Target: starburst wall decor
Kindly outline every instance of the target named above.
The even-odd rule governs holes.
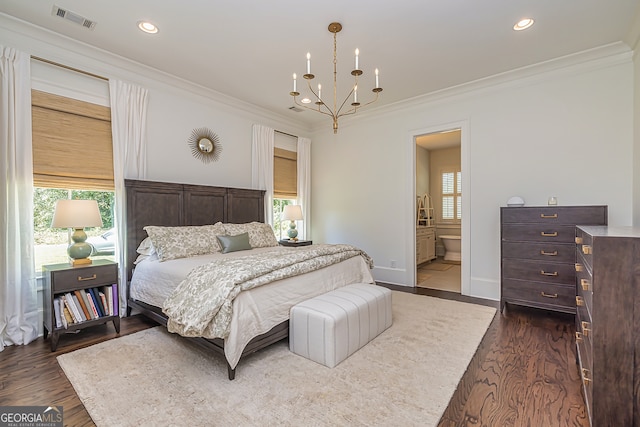
[[[187,142],[192,151],[192,155],[197,159],[201,160],[204,164],[219,160],[222,150],[222,145],[219,136],[209,129],[204,127],[202,128],[198,128],[193,130]]]

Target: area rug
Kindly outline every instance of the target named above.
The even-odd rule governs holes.
[[[242,360],[238,367],[235,380],[229,382],[223,359],[159,327],[149,329],[59,356],[58,361],[97,426],[149,426],[172,425],[208,426],[433,426],[437,424],[495,313],[495,308],[393,291],[393,325],[366,346],[332,369],[291,353],[285,340]]]

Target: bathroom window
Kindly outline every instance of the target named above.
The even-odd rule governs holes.
[[[461,190],[462,188],[461,171],[457,170],[446,170],[441,173],[442,189],[442,222],[460,222],[462,217],[461,212]]]

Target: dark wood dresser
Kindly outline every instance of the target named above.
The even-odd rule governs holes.
[[[575,261],[575,228],[576,224],[593,225],[607,225],[607,206],[545,206],[543,207],[501,207],[501,295],[500,306],[501,312],[508,303],[576,314]]]
[[[577,260],[575,265],[577,290],[576,302],[578,307],[576,319],[576,339],[579,363],[587,409],[593,426],[640,426],[640,243],[640,227],[610,227],[578,226],[576,230],[576,248]]]

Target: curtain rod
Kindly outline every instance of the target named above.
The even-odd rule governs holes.
[[[62,64],[49,60],[39,57],[31,55],[31,59],[37,60],[41,62],[45,63],[59,67],[76,72],[89,76],[103,80],[108,81],[108,78],[82,70]]]
[[[284,132],[277,130],[275,130],[275,132],[285,135],[290,136],[294,138],[298,138],[298,136],[294,135]]]

